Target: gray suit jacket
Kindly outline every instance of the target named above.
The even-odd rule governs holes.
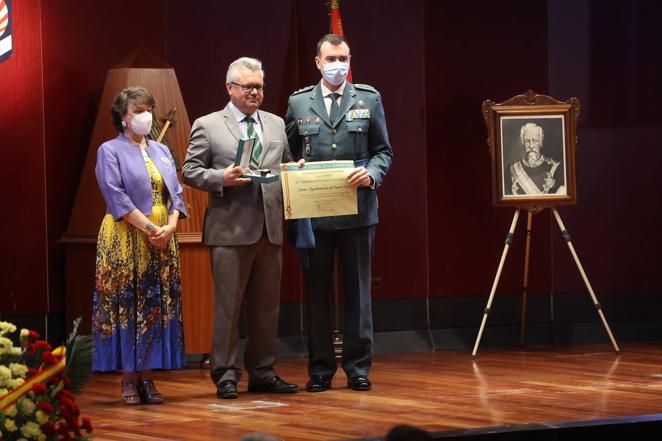
[[[183,168],[183,179],[184,183],[209,193],[208,206],[204,216],[203,241],[206,246],[232,246],[253,244],[259,240],[265,227],[271,243],[279,245],[283,244],[283,208],[281,183],[277,181],[265,184],[251,183],[227,188],[223,184],[223,170],[234,162],[239,141],[242,136],[239,126],[229,107],[199,118],[193,124],[187,153]],[[287,162],[291,160],[282,118],[267,112],[258,110],[258,116],[261,122],[263,131],[263,153],[259,168],[270,169],[273,174],[279,173],[280,162]]]
[[[359,161],[375,179],[375,189],[381,185],[392,163],[393,152],[389,142],[383,106],[379,92],[371,86],[347,82],[339,106],[341,116],[335,124],[331,124],[323,100],[320,84],[302,89],[290,95],[286,119],[286,129],[290,148],[295,159],[304,158],[308,161],[349,160]],[[370,188],[364,187],[358,189],[358,214],[354,215],[316,218],[312,219],[313,230],[331,230],[353,228],[378,224],[378,208],[376,191]]]

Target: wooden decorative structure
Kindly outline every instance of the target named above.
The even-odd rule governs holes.
[[[144,49],[138,49],[108,71],[90,143],[67,232],[60,241],[65,247],[66,269],[66,322],[71,324],[76,316],[83,316],[83,332],[89,332],[91,319],[97,237],[106,206],[97,184],[94,172],[97,148],[105,141],[116,137],[117,133],[111,123],[110,108],[114,97],[121,89],[132,86],[145,86],[156,99],[155,117],[163,120],[172,108],[177,110],[177,124],[169,129],[167,136],[178,163],[182,162],[186,153],[191,126],[174,69],[169,65]],[[182,276],[182,290],[185,342],[187,353],[207,353],[210,347],[213,322],[213,287],[207,248],[200,242],[204,214],[207,204],[207,194],[184,185],[184,199],[189,215],[188,219],[178,222],[177,235],[179,240]]]

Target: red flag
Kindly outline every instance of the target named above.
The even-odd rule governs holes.
[[[330,8],[330,13],[329,11],[330,21],[330,33],[345,37],[344,36],[344,33],[340,10],[339,7],[339,0],[332,0],[329,2]],[[351,68],[349,69],[347,80],[352,82],[352,77]]]

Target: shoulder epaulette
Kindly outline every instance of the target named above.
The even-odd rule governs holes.
[[[295,95],[312,90],[315,86],[313,85],[311,85],[298,90],[292,93],[292,95]]]
[[[378,91],[373,87],[369,85],[365,84],[355,83],[354,86],[359,89],[361,90],[365,90],[370,91],[376,93],[378,93]]]

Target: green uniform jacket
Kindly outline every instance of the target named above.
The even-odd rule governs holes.
[[[307,161],[354,160],[357,165],[364,165],[375,181],[375,190],[368,187],[358,188],[358,215],[353,215],[316,218],[312,219],[313,229],[326,231],[353,228],[378,224],[378,207],[376,190],[382,183],[392,163],[393,152],[389,142],[383,106],[379,92],[371,86],[347,82],[339,106],[341,116],[335,124],[331,124],[323,100],[320,84],[299,90],[289,97],[286,119],[286,131],[292,155],[295,160],[303,158]]]

